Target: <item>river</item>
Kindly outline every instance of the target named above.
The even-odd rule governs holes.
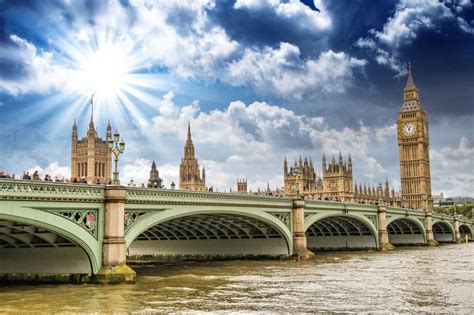
[[[474,243],[470,243],[468,248],[464,245],[445,245],[433,248],[423,247],[400,248],[392,252],[343,252],[317,253],[317,261],[305,262],[281,261],[233,261],[154,266],[137,269],[138,276],[136,285],[97,286],[93,285],[41,285],[33,286],[19,285],[0,288],[0,313],[33,311],[38,312],[214,312],[408,312],[437,312],[474,313]]]

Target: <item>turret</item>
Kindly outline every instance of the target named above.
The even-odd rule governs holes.
[[[108,140],[112,139],[112,129],[111,124],[109,119],[106,131],[106,140]]]
[[[326,157],[324,153],[323,152],[322,163],[323,175],[327,170],[327,166]]]
[[[77,128],[76,119],[74,119],[74,122],[72,128],[72,138],[77,140],[78,136]]]
[[[341,151],[339,151],[339,165],[342,169],[343,162],[343,159]]]
[[[288,166],[286,157],[285,155],[284,164],[284,176],[287,176],[288,174]]]
[[[348,161],[348,170],[351,171],[352,171],[352,161],[351,154],[349,154]]]
[[[206,174],[204,166],[202,168],[202,181],[205,182]]]

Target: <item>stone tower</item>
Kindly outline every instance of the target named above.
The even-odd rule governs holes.
[[[428,117],[421,104],[418,91],[413,80],[411,65],[409,63],[407,83],[403,91],[403,104],[398,115],[397,128],[400,159],[400,167],[402,198],[402,207],[430,210],[432,209],[431,183],[430,172],[429,147]]]
[[[163,182],[161,178],[159,177],[159,173],[156,167],[155,161],[153,161],[150,172],[150,176],[148,182],[148,187],[153,188],[163,188]]]
[[[181,161],[179,173],[179,188],[182,189],[196,191],[207,191],[205,184],[205,170],[203,166],[201,174],[200,171],[198,161],[195,157],[195,151],[194,146],[192,140],[191,133],[190,124],[188,124],[188,133],[187,138],[184,149],[184,156]]]
[[[105,140],[99,137],[95,128],[93,120],[93,106],[91,112],[91,116],[88,130],[86,136],[81,139],[78,139],[77,125],[75,119],[72,129],[71,162],[71,179],[84,177],[89,184],[106,184],[112,179],[112,153],[108,147],[107,140],[112,139],[112,128],[109,121],[107,128]]]
[[[237,192],[240,193],[247,193],[247,179],[237,179]]]
[[[345,202],[352,202],[354,194],[353,188],[352,159],[350,155],[349,156],[347,162],[343,160],[342,154],[339,152],[339,158],[337,163],[333,155],[332,162],[327,165],[325,154],[323,157],[322,163],[323,177],[323,194],[327,199],[334,200],[339,200]]]

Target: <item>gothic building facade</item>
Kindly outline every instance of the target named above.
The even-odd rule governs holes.
[[[179,189],[189,190],[196,191],[207,191],[205,183],[205,178],[206,176],[204,166],[201,173],[200,170],[197,158],[195,156],[195,149],[192,140],[191,133],[190,124],[188,124],[188,133],[186,142],[184,148],[184,156],[181,161],[179,171]]]
[[[403,104],[398,115],[397,129],[400,158],[401,194],[403,207],[420,209],[431,210],[433,206],[431,187],[429,147],[428,117],[420,101],[418,90],[414,83],[411,66],[409,65],[407,82],[403,92]]]
[[[329,164],[324,153],[322,160],[322,174],[315,171],[312,159],[305,158],[304,160],[300,157],[299,161],[295,161],[294,165],[289,168],[286,157],[284,161],[284,196],[295,196],[297,192],[302,196],[309,199],[331,200],[349,202],[371,204],[376,204],[382,201],[386,204],[396,206],[400,206],[400,198],[396,197],[392,188],[392,194],[390,194],[389,186],[387,180],[384,187],[380,184],[376,187],[358,185],[353,183],[353,176],[352,159],[350,155],[346,161],[340,152],[337,163],[334,156]]]
[[[93,121],[93,113],[91,117],[88,130],[86,136],[81,139],[78,138],[78,133],[76,121],[75,120],[72,129],[71,163],[71,179],[75,178],[80,179],[84,178],[89,184],[106,184],[110,182],[112,177],[112,155],[111,151],[108,147],[107,141],[112,138],[112,128],[109,121],[107,127],[105,140],[99,137]]]

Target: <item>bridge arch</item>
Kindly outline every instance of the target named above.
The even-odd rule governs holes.
[[[455,239],[455,234],[453,225],[449,222],[438,219],[437,220],[433,220],[432,227],[433,235],[435,240],[440,243],[445,242],[453,242]]]
[[[0,257],[0,272],[16,273],[59,274],[95,274],[100,268],[101,264],[102,246],[89,232],[74,222],[53,213],[25,207],[13,207],[9,209],[0,203]]]
[[[246,208],[232,209],[208,208],[193,209],[182,206],[177,207],[150,214],[138,221],[127,231],[125,237],[129,256],[154,255],[223,255],[227,256],[246,255],[286,255],[292,253],[292,235],[288,227],[278,218],[259,209],[250,209]]]
[[[389,243],[394,245],[413,244],[426,244],[426,230],[423,224],[418,219],[410,217],[404,216],[391,216],[387,221],[387,231],[389,239]]]
[[[460,224],[460,228],[459,226],[461,239],[462,242],[465,238],[466,235],[468,238],[468,240],[473,240],[474,237],[472,229],[468,224]]]
[[[320,249],[338,249],[361,248],[378,248],[378,234],[376,226],[370,219],[363,215],[356,214],[330,213],[320,213],[309,216],[305,221],[305,229],[307,237],[308,248],[317,250]]]

